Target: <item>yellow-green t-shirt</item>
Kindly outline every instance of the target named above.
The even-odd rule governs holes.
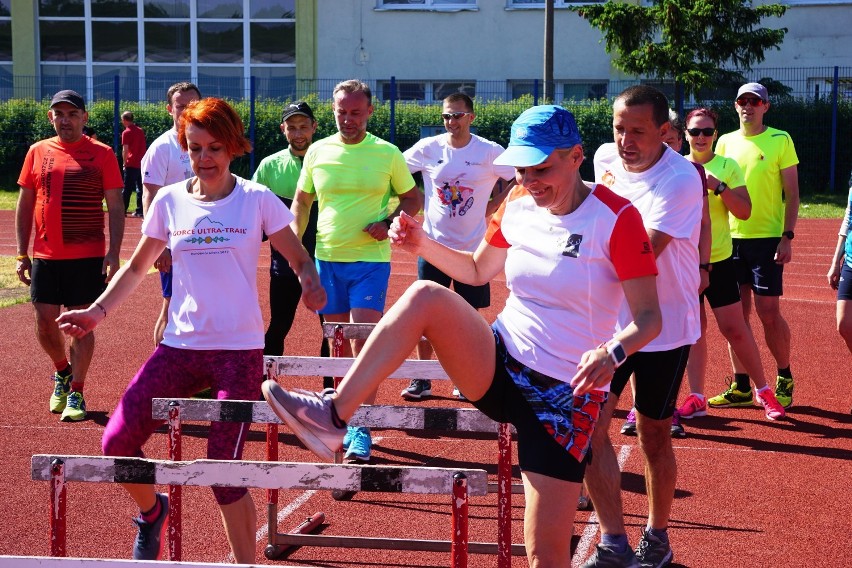
[[[716,153],[734,159],[742,169],[752,204],[752,213],[748,220],[730,219],[731,233],[734,238],[756,238],[779,237],[784,229],[784,217],[785,209],[781,171],[799,163],[793,143],[788,133],[767,126],[765,131],[755,136],[745,137],[740,130],[720,136],[716,146]]]
[[[306,193],[316,193],[319,211],[317,230],[316,259],[337,262],[390,262],[390,244],[388,240],[376,241],[363,229],[368,225],[386,218],[391,191],[398,195],[410,190],[416,185],[402,154],[396,146],[369,133],[359,144],[344,144],[336,134],[312,144],[306,154],[297,187]]]
[[[710,262],[714,263],[729,258],[732,254],[731,232],[729,222],[729,210],[722,200],[722,195],[716,196],[712,191],[708,191],[707,197],[711,222],[712,240]],[[732,159],[716,154],[711,160],[703,165],[707,173],[724,183],[730,188],[734,188],[746,185],[742,171],[737,162]]]

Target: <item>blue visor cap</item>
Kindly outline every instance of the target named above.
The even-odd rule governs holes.
[[[551,105],[540,105],[526,110],[516,119],[511,128],[511,137],[507,149],[494,160],[494,164],[521,167],[533,166],[544,162],[554,150],[570,148],[582,142],[576,122],[572,114],[561,106]]]

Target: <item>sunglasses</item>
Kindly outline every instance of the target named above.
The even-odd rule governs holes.
[[[750,104],[751,106],[756,107],[761,107],[766,103],[763,99],[755,97],[740,97],[735,100],[738,106],[744,107]]]
[[[686,129],[686,131],[690,136],[695,137],[703,134],[706,137],[712,137],[715,133],[717,129],[710,127],[708,128],[694,128]]]
[[[454,112],[452,113],[442,113],[441,116],[444,120],[450,120],[452,119],[459,120],[466,115],[473,114],[469,112]]]

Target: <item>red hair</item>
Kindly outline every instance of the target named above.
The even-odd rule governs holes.
[[[233,108],[223,99],[210,97],[190,102],[181,115],[178,133],[179,144],[184,151],[189,150],[185,132],[188,124],[192,124],[207,131],[214,138],[223,144],[228,152],[234,157],[239,157],[252,150],[251,143],[245,138],[243,124],[239,116]]]
[[[714,111],[708,108],[704,107],[698,107],[700,108],[693,109],[686,117],[685,123],[688,124],[691,118],[696,117],[707,117],[713,121],[714,129],[718,123],[718,114]]]

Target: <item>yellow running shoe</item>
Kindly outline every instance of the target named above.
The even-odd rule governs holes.
[[[67,396],[67,404],[61,415],[61,421],[83,421],[86,417],[86,406],[82,391],[72,391]]]
[[[792,402],[794,386],[793,378],[786,378],[781,376],[777,376],[775,392],[775,396],[778,401],[785,409],[791,406]]]
[[[735,383],[731,379],[727,390],[721,394],[708,399],[708,403],[710,407],[719,408],[753,406],[753,392],[751,389],[747,392],[743,392],[738,390]]]
[[[53,394],[51,395],[49,405],[50,412],[55,413],[62,413],[66,407],[67,398],[70,390],[70,385],[73,375],[64,376],[55,371],[53,379],[55,383]]]

